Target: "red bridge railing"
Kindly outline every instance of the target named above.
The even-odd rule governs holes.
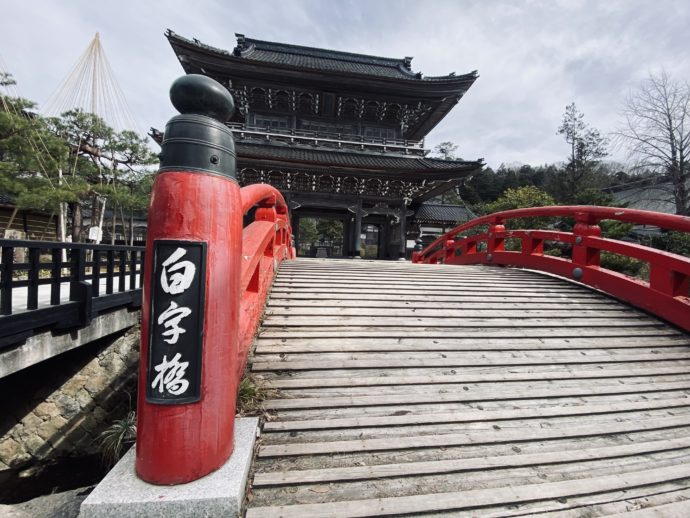
[[[281,262],[286,259],[294,259],[296,255],[292,242],[292,234],[287,205],[281,193],[272,186],[265,184],[257,184],[244,187],[240,191],[243,216],[255,207],[254,221],[244,228],[242,234],[242,253],[240,291],[240,315],[238,375],[242,374],[258,323],[273,279]]]
[[[667,320],[683,329],[690,331],[690,300],[689,296],[690,258],[640,245],[601,237],[600,220],[611,220],[690,233],[690,218],[653,212],[620,208],[589,206],[552,206],[505,211],[478,218],[457,227],[436,240],[423,250],[414,252],[412,260],[417,263],[478,264],[514,266],[544,271],[594,287]],[[600,261],[602,250],[646,262],[649,266],[649,281],[642,280],[602,267]],[[505,223],[510,220],[536,217],[574,217],[575,223],[572,232],[553,230],[506,230]],[[545,241],[572,245],[571,257],[557,257],[543,254]],[[518,240],[521,246],[519,251],[506,250],[506,241],[510,239]],[[488,225],[488,230],[469,236],[458,235]]]

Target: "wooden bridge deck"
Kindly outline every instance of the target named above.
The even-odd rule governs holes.
[[[311,517],[404,515],[520,516],[533,514],[586,517],[634,512],[633,516],[690,516],[690,341],[688,336],[648,315],[591,290],[541,274],[516,269],[337,260],[300,260],[283,263],[274,285],[251,364],[254,375],[276,390],[273,398],[264,402],[268,412],[253,469],[247,514],[248,518],[280,516]]]

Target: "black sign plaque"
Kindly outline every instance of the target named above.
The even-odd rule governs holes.
[[[155,240],[154,245],[153,274],[152,278],[148,361],[146,383],[146,401],[157,404],[181,404],[199,401],[201,397],[201,363],[202,355],[207,246],[206,242]]]

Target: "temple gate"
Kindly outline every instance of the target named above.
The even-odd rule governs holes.
[[[419,223],[416,218],[425,202],[450,189],[482,167],[482,161],[448,160],[427,157],[423,139],[449,112],[477,79],[477,73],[428,77],[411,70],[411,58],[394,59],[256,40],[237,34],[237,47],[230,51],[215,48],[168,31],[166,35],[185,72],[210,76],[228,88],[236,101],[237,109],[229,123],[236,140],[238,182],[241,186],[262,183],[273,185],[283,194],[290,208],[297,250],[299,255],[357,257],[362,255],[363,240],[370,240],[376,228],[377,242],[369,245],[369,258],[396,259],[410,256],[409,241],[419,236]],[[337,245],[320,245],[319,240],[302,243],[299,220],[306,217],[342,221],[342,237]],[[449,221],[445,226],[452,227],[460,221]]]

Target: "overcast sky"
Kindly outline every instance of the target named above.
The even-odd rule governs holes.
[[[409,1],[401,0],[297,1],[170,0],[166,1],[125,0],[113,1],[4,0],[0,20],[0,62],[16,77],[18,94],[44,104],[72,68],[97,31],[132,112],[143,131],[152,125],[161,129],[174,113],[167,96],[168,87],[183,72],[163,33],[168,27],[180,35],[230,50],[235,46],[235,31],[254,38],[392,57],[414,56],[413,69],[430,76],[479,70],[480,78],[451,113],[429,134],[427,148],[447,139],[458,144],[461,157],[468,159],[484,158],[490,166],[516,162],[539,164],[561,161],[569,150],[557,131],[565,106],[574,100],[590,124],[606,134],[617,127],[622,98],[649,74],[665,68],[673,77],[690,80],[690,3],[686,0],[535,0],[531,1],[441,0]],[[624,159],[623,150],[617,150],[613,158]]]

